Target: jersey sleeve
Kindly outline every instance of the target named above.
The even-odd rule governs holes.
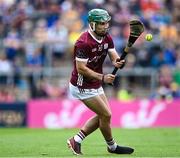
[[[115,49],[114,44],[114,43],[111,36],[108,34],[108,36],[107,36],[109,44],[108,51],[114,50]]]
[[[89,59],[88,52],[89,49],[87,44],[82,42],[80,43],[76,43],[75,48],[75,60],[80,61],[88,62],[86,61]]]

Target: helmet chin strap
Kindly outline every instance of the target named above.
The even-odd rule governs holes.
[[[89,23],[89,27],[91,31],[95,32],[95,27],[96,23],[94,22],[92,22],[92,26],[93,24],[92,28],[90,24]]]

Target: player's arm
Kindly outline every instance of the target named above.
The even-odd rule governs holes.
[[[122,60],[118,61],[119,58],[120,60],[120,58],[116,50],[114,49],[109,49],[108,52],[110,59],[112,63],[115,67],[119,68],[123,65],[125,64],[125,60]]]
[[[114,75],[110,74],[106,74],[106,75],[99,73],[96,72],[90,69],[87,65],[87,64],[89,57],[88,50],[89,50],[87,45],[83,43],[78,43],[80,44],[75,47],[75,52],[76,56],[75,58],[76,62],[76,66],[78,73],[90,79],[94,79],[107,83],[112,83],[115,77]]]
[[[78,73],[90,79],[96,79],[102,81],[103,77],[103,74],[99,73],[96,72],[87,67],[87,62],[78,60],[78,58],[76,58],[76,66]]]
[[[76,57],[76,67],[79,74],[83,74],[82,75],[91,79],[96,79],[101,81],[105,83],[112,83],[114,81],[115,77],[115,75],[109,74],[104,74],[106,75],[99,73],[98,73],[94,71],[87,67],[87,62],[79,61],[78,61]]]
[[[76,62],[76,66],[78,73],[90,79],[94,79],[101,80],[103,79],[103,74],[98,73],[94,71],[87,67],[87,63],[89,58],[88,50],[89,50],[87,45],[84,43],[78,43],[80,44],[76,47],[75,48],[75,52],[76,56],[75,58]]]

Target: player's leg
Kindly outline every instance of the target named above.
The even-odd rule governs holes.
[[[110,108],[105,103],[101,98],[100,96],[96,96],[88,99],[83,100],[83,103],[90,109],[98,115],[99,119],[99,127],[106,141],[107,140],[111,140],[112,138],[111,130],[110,128],[111,112]]]
[[[86,122],[82,128],[80,129],[86,133],[86,136],[90,134],[96,130],[98,127],[99,129],[99,117],[100,116],[96,115],[92,117],[87,121]],[[108,101],[105,95],[101,95],[99,96],[103,99],[101,100],[104,100],[109,110],[110,110],[109,106]]]
[[[86,136],[90,134],[96,130],[98,127],[99,129],[99,119],[98,115],[96,115],[92,117],[86,121],[86,122],[81,129],[83,131],[86,133]]]
[[[105,138],[106,136],[108,140],[112,139],[111,132],[109,125],[110,125],[110,121],[111,114],[109,110],[111,110],[110,109],[106,107],[106,106],[100,97],[101,96],[96,96],[94,97],[90,97],[92,98],[82,100],[85,105],[90,109],[96,113],[98,117],[94,116],[96,117],[91,118],[79,132],[72,138],[67,141],[69,147],[73,152],[73,153],[77,155],[82,154],[80,148],[81,150],[81,143],[84,138],[89,134],[93,132],[94,130],[98,128],[99,125],[101,131],[103,131],[104,135]],[[108,121],[109,123],[107,123]]]
[[[74,140],[79,143],[81,143],[85,138],[87,136],[96,130],[99,126],[99,117],[96,115],[92,117],[86,121],[86,122],[79,132],[74,136]]]
[[[124,147],[117,145],[112,136],[110,125],[111,112],[108,101],[104,93],[99,96],[97,96],[89,99],[83,100],[84,104],[98,115],[99,119],[99,127],[105,139],[108,146],[108,150],[110,153],[123,154],[130,154],[134,151],[132,148],[128,147]],[[83,130],[89,134],[95,130],[94,125],[97,125],[96,119],[90,119],[86,124],[83,129]],[[108,116],[108,118],[105,117]]]
[[[86,122],[81,129],[79,133],[77,133],[77,135],[75,137],[76,141],[80,143],[81,143],[84,138],[83,135],[81,137],[81,133],[82,133],[86,136],[87,136],[93,132],[98,128],[99,128],[99,117],[100,116],[96,115],[92,117],[88,120]],[[106,96],[105,98],[104,96],[103,99],[106,99],[106,103],[108,103],[107,100]],[[110,109],[108,106],[109,110],[110,110]]]
[[[75,155],[80,155],[82,154],[81,149],[81,143],[85,137],[94,131],[99,127],[99,118],[96,114],[95,116],[91,117],[85,124],[77,134],[73,137],[67,140],[67,143],[69,147]]]
[[[131,148],[126,147],[122,147],[118,146],[117,145],[112,138],[111,130],[110,125],[111,112],[109,106],[107,99],[105,95],[99,95],[101,96],[91,97],[93,98],[83,100],[84,104],[97,114],[97,116],[95,116],[89,119],[86,123],[81,129],[79,133],[72,138],[68,140],[68,144],[74,154],[78,155],[81,154],[80,147],[81,144],[80,144],[85,137],[97,129],[98,127],[99,126],[102,133],[108,145],[111,149],[115,149],[116,145],[118,149],[114,150],[107,150],[112,153],[124,154],[128,154],[133,152]],[[75,140],[76,138],[76,142]]]
[[[133,149],[129,147],[125,147],[117,145],[117,144],[113,138],[112,140],[106,141],[106,142],[108,146],[108,152],[112,153],[121,154],[130,154],[134,152],[134,149]],[[102,94],[101,96],[100,94],[101,99],[105,102],[108,107],[109,107],[109,103],[106,96],[104,95],[106,94]]]

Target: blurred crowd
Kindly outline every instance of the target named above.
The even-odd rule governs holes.
[[[59,87],[59,82],[50,80],[42,75],[34,76],[33,72],[38,69],[42,69],[48,67],[61,69],[67,64],[72,63],[73,44],[82,32],[88,28],[87,17],[88,11],[93,8],[104,8],[110,13],[112,17],[110,33],[112,36],[117,50],[120,54],[125,44],[126,44],[129,32],[129,21],[132,19],[140,19],[145,25],[145,32],[130,51],[134,53],[128,55],[126,67],[125,69],[129,69],[134,67],[153,68],[158,71],[158,79],[157,90],[149,98],[163,98],[170,95],[172,97],[180,97],[180,21],[180,0],[0,0],[0,82],[1,86],[0,91],[0,101],[23,101],[31,98],[48,97],[50,98],[65,97],[67,85],[62,83]],[[153,33],[153,42],[145,42],[144,37],[146,33]],[[29,68],[25,76],[21,75],[22,68]],[[123,98],[121,88],[117,95],[119,99]],[[106,65],[110,64],[107,60]],[[11,75],[12,78],[6,77]]]

